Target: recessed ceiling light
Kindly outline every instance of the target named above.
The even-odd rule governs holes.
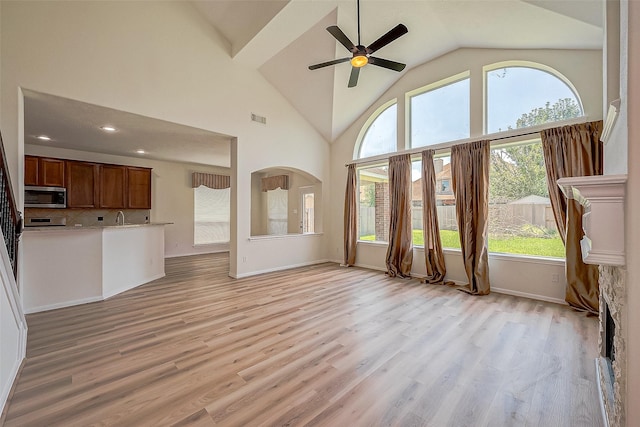
[[[141,154],[145,154],[145,150],[141,149],[139,149],[135,151],[137,152],[135,153]]]
[[[114,127],[109,125],[105,125],[100,127],[103,131],[108,132],[115,132],[117,129]]]
[[[45,135],[40,135],[36,137],[38,138],[36,139],[38,139],[46,141],[50,141],[51,139],[51,138]]]

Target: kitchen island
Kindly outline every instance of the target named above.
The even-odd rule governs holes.
[[[63,227],[34,227],[26,228],[22,238],[22,254],[24,258],[21,285],[21,291],[25,313],[32,313],[91,302],[100,301],[164,276],[164,226],[169,223],[151,223],[113,226]]]

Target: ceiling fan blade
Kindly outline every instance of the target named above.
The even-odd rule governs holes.
[[[352,68],[348,85],[349,88],[354,87],[357,85],[360,69],[360,67],[352,67]]]
[[[367,53],[370,54],[378,50],[383,47],[392,42],[401,36],[407,33],[408,31],[407,27],[402,24],[398,24],[398,25],[369,45],[366,49]]]
[[[354,44],[350,40],[342,31],[338,26],[330,26],[325,29],[348,50],[351,52],[355,52],[357,50]]]
[[[337,64],[349,61],[352,58],[346,57],[348,58],[342,58],[326,62],[313,65],[309,66],[309,70],[313,70]]]
[[[406,64],[401,63],[380,58],[373,57],[369,57],[368,63],[374,65],[385,68],[393,70],[399,72],[403,70],[406,66]]]

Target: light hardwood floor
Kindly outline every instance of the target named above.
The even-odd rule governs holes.
[[[6,414],[6,426],[83,426],[88,425],[175,426],[378,426],[601,426],[594,369],[597,343],[597,321],[560,305],[496,294],[477,298],[448,287],[422,285],[416,280],[389,279],[381,272],[325,264],[237,280],[227,277],[228,255],[206,255],[167,260],[167,276],[103,302],[29,315],[28,356]]]

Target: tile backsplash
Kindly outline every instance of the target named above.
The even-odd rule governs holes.
[[[66,225],[71,226],[80,225],[84,226],[111,225],[115,225],[117,213],[121,210],[124,213],[125,223],[130,224],[143,224],[149,222],[150,214],[150,210],[140,209],[84,209],[80,210],[70,209],[51,209],[25,208],[25,218],[66,218]],[[101,216],[102,220],[98,220]]]

